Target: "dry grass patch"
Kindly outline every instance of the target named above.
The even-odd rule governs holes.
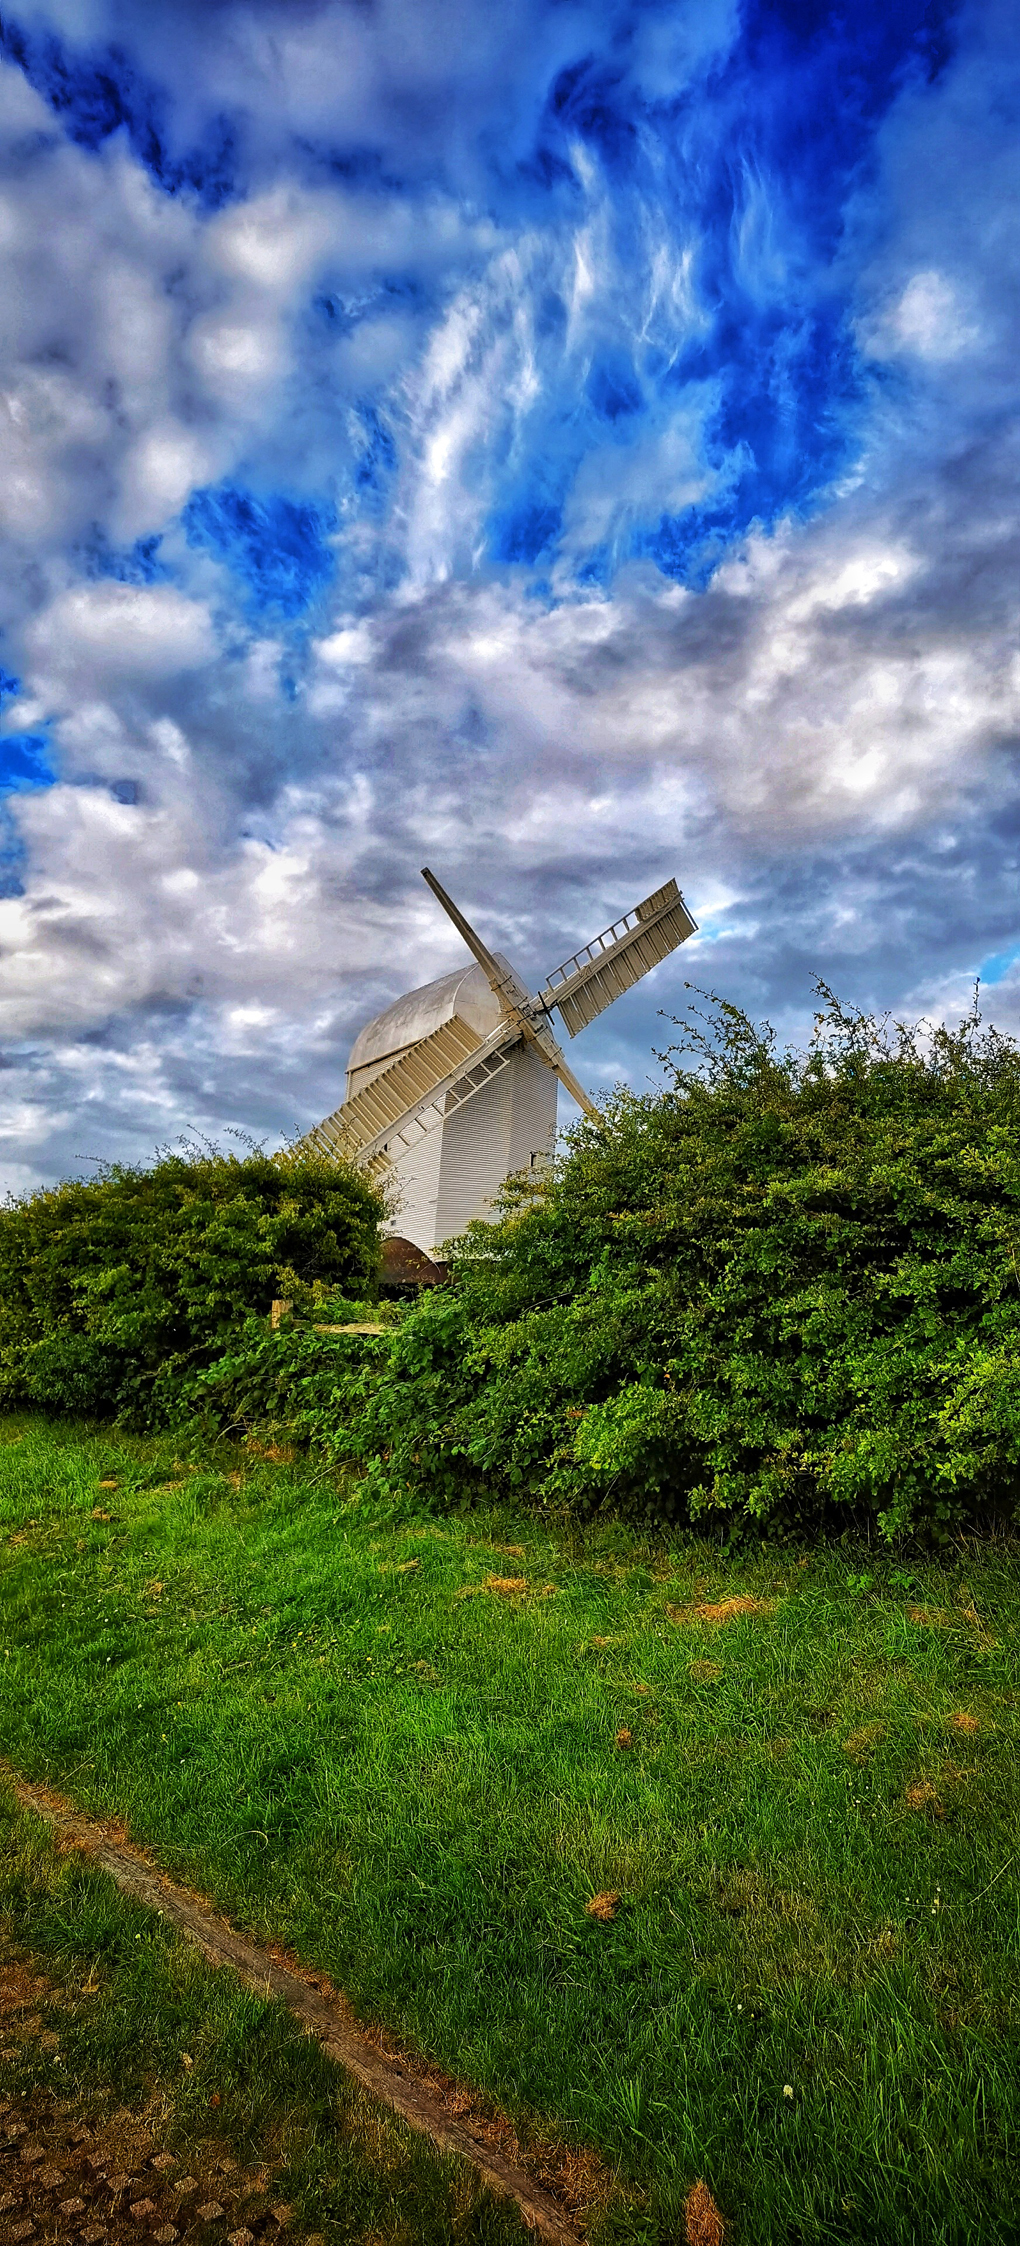
[[[609,1923],[614,1919],[620,1900],[619,1891],[602,1891],[591,1898],[585,1907],[586,1914],[603,1923]]]
[[[617,1749],[624,1750],[630,1749],[633,1745],[633,1734],[627,1726],[620,1726],[617,1731],[615,1737],[615,1744]]]
[[[866,1762],[886,1732],[886,1726],[883,1722],[874,1721],[860,1727],[849,1734],[843,1742],[843,1751],[856,1762],[862,1764]]]
[[[760,1600],[748,1595],[739,1595],[716,1602],[700,1602],[693,1606],[684,1608],[668,1605],[665,1610],[668,1619],[674,1624],[681,1625],[696,1621],[706,1622],[717,1627],[739,1616],[767,1616],[775,1611],[776,1600]]]
[[[997,1641],[986,1628],[965,1586],[961,1586],[961,1603],[955,1611],[950,1611],[915,1605],[908,1605],[907,1616],[910,1621],[921,1627],[950,1630],[964,1624],[974,1631],[984,1646],[993,1647]]]
[[[929,1780],[925,1779],[914,1782],[906,1788],[905,1797],[908,1806],[916,1812],[926,1812],[939,1819],[945,1818],[945,1811],[936,1788]]]
[[[489,1575],[480,1583],[462,1586],[455,1595],[459,1599],[488,1595],[510,1599],[525,1597],[530,1591],[543,1598],[555,1595],[557,1586],[551,1584],[535,1585],[525,1576],[511,1577]]]
[[[971,1712],[964,1710],[958,1710],[951,1713],[948,1719],[948,1725],[960,1736],[974,1736],[980,1732],[981,1726],[979,1720]]]
[[[487,1594],[504,1597],[519,1597],[525,1595],[531,1587],[529,1579],[525,1577],[504,1577],[489,1575],[480,1583],[462,1586],[457,1593],[457,1598],[462,1599]]]
[[[973,1627],[986,1645],[994,1645],[997,1641],[991,1636],[977,1610],[970,1588],[967,1584],[959,1584],[959,1612],[963,1620]]]
[[[252,1457],[273,1464],[281,1464],[288,1465],[296,1463],[298,1455],[295,1445],[287,1443],[265,1443],[252,1434],[245,1439],[244,1448]]]
[[[771,1887],[759,1874],[746,1870],[734,1871],[725,1881],[718,1880],[713,1897],[716,1907],[732,1915],[748,1915],[760,1918],[786,1919],[794,1923],[816,1923],[818,1918],[817,1908],[811,1899],[794,1892]]]
[[[722,1665],[710,1660],[695,1660],[689,1664],[689,1674],[694,1682],[712,1682],[718,1679],[723,1673]]]
[[[740,1923],[740,1939],[753,1954],[755,1978],[759,1987],[781,1988],[794,1975],[829,1970],[831,1966],[817,1903],[808,1895],[776,1887],[753,1871],[739,1870],[722,1877],[716,1870],[709,1886],[706,1900],[721,1917]]]
[[[722,2216],[705,2182],[699,2178],[688,2195],[685,2204],[685,2222],[687,2246],[722,2246],[724,2227]]]
[[[898,1954],[900,1947],[900,1938],[895,1929],[887,1924],[870,1937],[866,1945],[865,1955],[868,1959],[880,1964],[887,1963]]]

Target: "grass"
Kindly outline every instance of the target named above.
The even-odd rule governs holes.
[[[256,1935],[289,1941],[375,2018],[534,2127],[596,2147],[644,2196],[621,2235],[662,2243],[683,2238],[686,2194],[704,2176],[737,2245],[1016,2246],[1020,2095],[1017,1876],[1020,1781],[1016,1543],[972,1545],[949,1565],[819,1550],[728,1560],[706,1542],[646,1543],[616,1526],[578,1532],[494,1513],[435,1518],[417,1506],[377,1506],[308,1467],[17,1419],[0,1428],[0,1724],[11,1762],[110,1815]]]
[[[41,1826],[0,1791],[0,2137],[22,2115],[36,2143],[62,2134],[57,2161],[67,2168],[67,2135],[83,2120],[109,2174],[140,2167],[126,2198],[172,2195],[175,2180],[151,2154],[170,2151],[198,2181],[182,2212],[172,2196],[159,2212],[172,2217],[181,2239],[223,2237],[236,2193],[254,2179],[256,2195],[236,2206],[233,2221],[255,2221],[260,2237],[278,2235],[268,2208],[286,2209],[290,2237],[333,2246],[444,2246],[453,2238],[477,2246],[519,2246],[525,2235],[515,2211],[495,2202],[456,2162],[441,2159],[423,2139],[374,2107],[291,2021],[283,2009],[244,1992],[229,1974],[213,1971],[149,1911],[119,1894],[102,1872],[56,1848]],[[193,2210],[210,2199],[227,2203],[227,2220],[207,2229]],[[102,2189],[83,2220],[108,2213]],[[78,2236],[79,2224],[69,2217],[59,2236]],[[118,2236],[137,2230],[124,2209]],[[81,2177],[65,2176],[66,2193],[81,2189]],[[36,2223],[53,2236],[38,2207]]]

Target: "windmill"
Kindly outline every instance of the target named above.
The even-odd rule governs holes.
[[[459,931],[476,962],[407,994],[362,1029],[349,1058],[345,1102],[299,1141],[294,1151],[350,1157],[380,1179],[390,1177],[399,1191],[399,1233],[428,1255],[485,1210],[508,1173],[540,1163],[554,1148],[558,1080],[582,1110],[597,1120],[597,1111],[568,1065],[550,1024],[554,1009],[573,1037],[692,934],[697,926],[672,878],[553,972],[538,995],[532,995],[504,955],[490,951],[427,867],[422,875]]]

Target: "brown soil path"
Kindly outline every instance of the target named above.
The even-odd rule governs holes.
[[[257,1995],[281,2000],[302,2028],[380,2104],[389,2108],[443,2149],[469,2161],[493,2191],[515,2201],[527,2226],[554,2246],[583,2246],[583,2234],[572,2210],[612,2194],[612,2178],[597,2160],[564,2146],[543,2156],[544,2179],[541,2183],[521,2164],[516,2136],[509,2120],[483,2108],[464,2088],[429,2070],[358,2024],[343,1996],[324,1977],[303,1970],[297,1961],[256,1943],[234,1930],[211,1904],[173,1882],[147,1854],[128,1842],[121,1828],[86,1817],[49,1789],[27,1782],[0,1759],[0,1774],[20,1803],[41,1817],[64,1844],[78,1847],[105,1870],[118,1887],[156,1911],[217,1966],[226,1965]]]

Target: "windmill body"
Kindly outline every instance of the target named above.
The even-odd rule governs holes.
[[[595,1120],[598,1114],[567,1064],[550,1026],[554,1009],[573,1036],[696,929],[674,880],[668,882],[552,974],[542,991],[533,997],[504,954],[490,952],[429,871],[423,875],[460,931],[476,961],[403,996],[361,1030],[350,1056],[344,1104],[302,1139],[297,1150],[351,1156],[386,1184],[392,1209],[390,1228],[430,1255],[476,1216],[485,1215],[508,1173],[540,1165],[554,1150],[558,1080]]]
[[[551,1155],[554,1146],[558,1087],[555,1075],[521,1039],[506,1065],[491,1076],[470,1101],[452,1106],[442,1125],[413,1138],[410,1145],[396,1147],[386,1175],[393,1210],[391,1228],[431,1255],[440,1243],[459,1234],[472,1217],[484,1212],[507,1174],[521,1168],[532,1168]],[[485,1039],[502,1020],[499,1003],[480,965],[471,964],[402,997],[361,1031],[350,1054],[345,1104],[454,1017]],[[497,953],[500,964],[510,971],[509,962]]]

